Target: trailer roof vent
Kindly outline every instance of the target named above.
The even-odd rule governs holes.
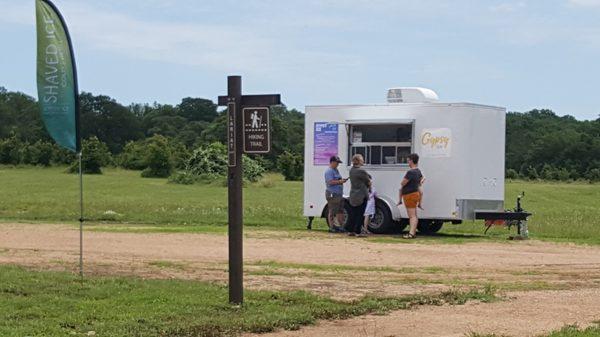
[[[439,100],[438,96],[433,90],[425,88],[415,87],[401,87],[397,88],[392,88],[388,89],[387,99],[388,103],[424,103],[435,102]]]

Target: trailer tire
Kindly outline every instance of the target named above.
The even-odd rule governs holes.
[[[420,219],[417,227],[419,232],[423,234],[430,234],[437,233],[443,226],[443,221],[437,220],[432,220]]]
[[[370,232],[378,234],[383,234],[392,232],[395,226],[395,222],[393,220],[391,212],[389,208],[386,203],[376,198],[376,205],[375,215],[371,222],[368,228]]]
[[[348,216],[350,211],[350,207],[349,203],[347,199],[344,199],[344,205],[343,209],[344,217],[344,222],[341,226],[343,229],[347,228],[347,224],[349,216]],[[323,210],[322,215],[325,219],[328,226],[330,226],[329,222],[328,213],[328,206],[326,205]]]

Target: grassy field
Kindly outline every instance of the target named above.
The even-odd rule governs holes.
[[[113,169],[105,169],[103,175],[86,175],[84,179],[86,218],[92,222],[104,222],[186,226],[187,230],[206,230],[203,225],[220,226],[224,231],[227,221],[227,191],[225,187],[214,185],[180,185],[168,183],[166,179],[141,178],[139,172]],[[0,184],[2,191],[0,198],[0,219],[12,221],[29,221],[72,222],[78,218],[78,179],[76,175],[64,174],[64,168],[25,168],[13,169],[0,167]],[[268,188],[255,185],[244,189],[245,225],[284,228],[302,227],[302,185],[296,182],[286,182],[277,176],[269,178],[277,180],[273,186]],[[175,231],[179,226],[171,226]]]
[[[433,295],[396,298],[377,298],[369,297],[351,302],[341,302],[302,292],[246,291],[246,302],[242,308],[227,305],[227,287],[192,281],[170,280],[144,280],[133,278],[91,278],[81,281],[73,274],[53,272],[34,272],[18,267],[0,266],[0,336],[7,337],[40,336],[50,337],[77,336],[90,336],[91,330],[98,336],[108,337],[133,336],[159,336],[164,337],[209,336],[213,337],[235,335],[240,332],[267,332],[279,329],[296,329],[303,325],[312,324],[319,319],[340,319],[370,313],[384,313],[392,310],[407,309],[417,305],[464,304],[467,300],[492,301],[497,299],[490,288],[464,292],[452,291]]]
[[[104,175],[85,177],[85,195],[86,217],[91,223],[109,223],[112,230],[179,231],[225,232],[227,219],[227,189],[221,186],[211,185],[181,185],[169,184],[166,179],[148,179],[139,177],[139,172],[111,169],[106,169]],[[532,237],[547,240],[600,244],[600,185],[583,183],[556,183],[515,181],[506,183],[506,208],[513,208],[518,193],[525,190],[526,194],[523,202],[525,209],[534,213],[529,225]],[[64,173],[62,168],[15,168],[0,167],[0,221],[45,222],[74,222],[78,217],[78,185],[76,176]],[[255,228],[281,229],[302,231],[305,227],[305,219],[302,215],[302,182],[285,182],[278,175],[270,175],[268,184],[251,184],[244,189],[245,225]],[[488,237],[482,237],[483,227],[481,222],[469,222],[459,225],[447,225],[437,238],[444,237],[451,242],[488,239],[505,239],[508,233],[502,228],[492,228]],[[315,228],[325,230],[324,221],[318,220]],[[152,226],[133,227],[128,224],[143,224]]]
[[[528,223],[531,237],[544,240],[557,241],[567,241],[594,244],[600,244],[600,184],[536,182],[517,181],[507,183],[505,191],[505,208],[511,209],[515,207],[517,195],[524,191],[525,196],[522,202],[523,208],[533,214]],[[468,234],[484,232],[482,222],[467,222],[457,226],[447,225],[443,232],[447,233]],[[499,227],[490,229],[489,234],[494,235],[499,234],[506,238],[506,229]]]

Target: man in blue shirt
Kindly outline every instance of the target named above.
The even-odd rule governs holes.
[[[330,164],[325,173],[326,193],[326,198],[328,206],[328,223],[330,228],[329,232],[342,232],[344,223],[344,211],[343,185],[348,179],[343,179],[337,168],[342,162],[338,156],[332,156],[330,159]],[[337,219],[338,226],[335,225],[334,220]]]

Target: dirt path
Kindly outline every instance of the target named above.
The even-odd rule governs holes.
[[[600,248],[565,244],[556,244],[537,241],[515,241],[503,243],[429,244],[403,244],[399,238],[397,243],[375,243],[356,238],[341,238],[337,236],[326,236],[319,233],[307,233],[305,237],[291,238],[270,237],[267,231],[264,236],[247,238],[244,243],[244,256],[247,261],[274,260],[295,263],[329,264],[396,267],[424,267],[433,266],[455,268],[485,268],[571,266],[600,266]],[[227,258],[227,239],[226,235],[191,234],[86,232],[84,242],[87,259],[94,261],[109,257],[121,260],[152,259],[185,260],[200,262],[225,262]],[[78,254],[79,232],[72,226],[56,225],[0,224],[0,247],[7,249],[28,250],[69,256]]]
[[[577,324],[582,328],[600,318],[600,290],[595,289],[572,291],[535,291],[511,294],[513,298],[509,301],[489,303],[469,303],[462,306],[420,307],[414,310],[400,310],[384,316],[368,315],[347,320],[322,322],[316,326],[303,328],[297,331],[285,331],[260,335],[264,337],[322,337],[379,336],[394,337],[413,336],[460,337],[468,336],[469,333],[490,334],[497,336],[538,336],[571,324]],[[257,336],[249,334],[245,337]]]
[[[390,242],[385,243],[318,233],[308,233],[289,236],[282,232],[264,232],[250,231],[244,245],[246,286],[253,289],[303,289],[342,299],[353,299],[367,294],[394,295],[434,292],[455,287],[474,287],[492,284],[516,299],[490,304],[474,304],[452,307],[425,307],[410,311],[397,311],[388,316],[369,316],[338,322],[326,322],[294,332],[282,332],[277,335],[289,336],[461,336],[471,331],[520,336],[556,328],[568,323],[588,324],[600,318],[600,248],[533,241],[525,242],[447,244]],[[151,278],[180,278],[224,282],[227,278],[227,239],[225,235],[195,234],[133,233],[89,232],[85,233],[85,260],[87,274],[114,275],[134,275]],[[78,232],[74,227],[61,225],[0,224],[0,264],[18,264],[41,269],[76,270],[78,258]]]

